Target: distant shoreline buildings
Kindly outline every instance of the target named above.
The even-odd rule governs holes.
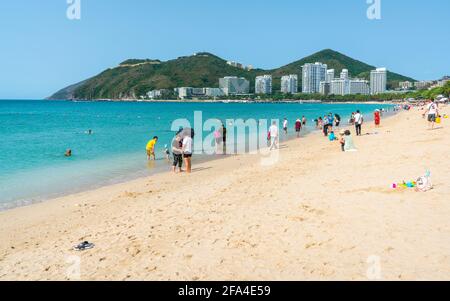
[[[283,94],[298,94],[300,89],[303,94],[316,94],[341,96],[350,95],[374,95],[387,93],[387,78],[388,72],[387,68],[378,68],[370,71],[370,80],[358,78],[352,78],[348,69],[342,69],[338,78],[335,77],[336,69],[328,69],[328,65],[320,62],[304,64],[298,74],[290,74],[282,75],[280,81],[280,88],[279,92]],[[149,91],[145,96],[149,99],[156,99],[163,98],[175,95],[180,99],[205,98],[216,98],[232,96],[241,96],[250,95],[250,81],[243,77],[231,76],[227,76],[219,79],[219,87],[208,87],[204,88],[186,87],[175,88],[172,92],[166,89]],[[437,81],[425,81],[413,82],[407,81],[399,82],[399,86],[396,90],[401,91],[429,89],[436,87],[443,87],[450,79],[450,77],[446,76]],[[270,95],[276,93],[274,90],[273,75],[267,74],[261,75],[255,77],[254,95]],[[253,69],[252,65],[245,67],[241,64],[233,61],[228,61],[227,64],[234,67],[249,71]],[[302,86],[299,90],[299,73],[302,79]]]
[[[256,77],[255,82],[255,94],[272,94],[272,76],[270,75],[264,75]]]

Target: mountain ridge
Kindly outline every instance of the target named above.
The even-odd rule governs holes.
[[[148,91],[156,89],[171,89],[184,86],[197,87],[218,87],[220,78],[226,76],[238,76],[247,78],[251,84],[251,88],[254,88],[254,82],[257,75],[269,74],[273,76],[273,87],[275,91],[280,90],[281,82],[281,76],[291,74],[299,74],[299,86],[301,86],[301,66],[307,63],[321,62],[327,64],[329,69],[334,69],[337,75],[343,68],[348,69],[352,77],[368,79],[371,70],[375,69],[376,67],[350,57],[331,49],[325,49],[311,55],[278,68],[269,70],[259,69],[247,70],[228,65],[227,61],[211,53],[203,52],[190,56],[185,56],[166,61],[151,59],[129,59],[112,68],[107,69],[95,76],[60,90],[46,99],[55,100],[65,99],[74,100],[88,100],[111,99],[123,100],[128,99],[136,99]],[[415,81],[412,78],[388,71],[388,87],[398,86],[399,81]]]

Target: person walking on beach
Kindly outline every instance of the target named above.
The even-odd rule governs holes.
[[[184,172],[182,171],[183,159],[182,140],[182,138],[179,135],[175,136],[172,142],[173,165],[173,172],[177,172],[176,171],[178,165],[178,172]]]
[[[269,129],[269,133],[271,142],[270,150],[277,149],[278,149],[279,130],[278,129],[277,123],[278,122],[274,121]]]
[[[297,138],[300,138],[300,134],[302,126],[302,123],[300,119],[297,119],[295,125],[295,130],[297,134]]]
[[[374,120],[375,126],[376,128],[380,127],[381,119],[381,111],[379,110],[375,110],[374,115]]]
[[[363,120],[363,116],[359,110],[357,110],[356,114],[354,116],[354,120],[356,131],[357,136],[361,136]]]
[[[302,126],[305,127],[307,123],[307,120],[305,116],[302,116]]]
[[[150,161],[153,156],[153,160],[156,160],[155,153],[154,148],[155,150],[155,146],[158,140],[158,138],[156,135],[153,139],[148,142],[146,147],[147,155],[147,160]]]
[[[426,111],[423,116],[428,115],[427,119],[429,124],[429,129],[434,129],[436,119],[439,115],[438,105],[432,100],[430,100],[429,103],[426,108]]]
[[[192,168],[192,164],[191,159],[192,161],[193,147],[192,149],[193,140],[191,136],[189,135],[188,135],[184,137],[182,143],[182,150],[185,163],[186,167],[186,171],[187,173],[191,173]]]
[[[284,118],[283,125],[283,129],[285,133],[285,135],[288,135],[288,122],[287,118]]]

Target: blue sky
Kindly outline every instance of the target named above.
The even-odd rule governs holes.
[[[59,89],[92,76],[129,58],[156,58],[166,60],[200,51],[212,52],[226,59],[231,59],[262,68],[273,68],[281,66],[325,48],[330,48],[376,66],[385,66],[393,71],[419,79],[435,79],[450,73],[450,27],[448,20],[450,0],[381,0],[381,20],[368,20],[366,13],[368,7],[367,0],[279,0],[275,1],[241,0],[216,1],[210,0],[81,0],[81,20],[70,20],[66,18],[67,0],[1,0],[0,8],[0,99],[39,99],[48,96]]]

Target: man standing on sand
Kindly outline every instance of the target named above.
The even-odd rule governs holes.
[[[434,129],[434,124],[435,126],[436,119],[439,115],[438,105],[432,100],[430,100],[429,103],[426,108],[426,111],[423,116],[428,115],[427,119],[429,123],[429,129]]]
[[[358,109],[356,113],[354,116],[354,120],[356,131],[357,136],[361,136],[363,120],[364,120],[363,116]]]
[[[277,121],[274,121],[269,129],[270,139],[271,137],[271,143],[270,150],[277,149],[278,149],[279,129],[278,131]]]

